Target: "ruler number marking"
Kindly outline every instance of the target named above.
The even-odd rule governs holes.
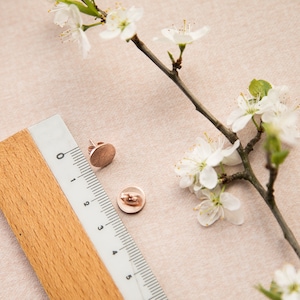
[[[73,149],[66,152],[65,153],[61,152],[56,155],[56,157],[58,160],[63,159],[66,154],[72,151],[77,148],[79,147],[77,147]]]
[[[60,153],[56,155],[57,160],[58,159],[60,159],[64,158],[64,155],[66,154],[62,153]]]

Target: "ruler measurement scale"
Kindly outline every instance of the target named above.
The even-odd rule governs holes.
[[[138,248],[122,222],[90,166],[61,118],[57,115],[31,127],[28,130],[36,145],[57,181],[79,220],[86,233],[109,272],[113,280],[124,298],[132,300],[135,299],[167,299],[157,280],[153,274]],[[69,220],[65,220],[67,226]]]

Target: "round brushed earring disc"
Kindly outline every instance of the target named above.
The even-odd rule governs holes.
[[[146,201],[145,194],[141,188],[135,186],[131,186],[126,188],[121,191],[117,198],[117,203],[119,207],[123,212],[131,214],[136,213],[142,210],[145,205]]]
[[[94,166],[99,168],[103,168],[110,164],[115,156],[116,152],[115,147],[111,144],[107,143],[103,144],[105,143],[99,145],[90,151],[90,163]]]

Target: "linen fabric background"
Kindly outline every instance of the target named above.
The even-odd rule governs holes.
[[[199,202],[189,191],[179,188],[179,181],[174,172],[174,165],[199,136],[206,132],[211,137],[219,136],[218,132],[193,106],[177,87],[142,53],[131,42],[127,43],[117,39],[106,41],[100,39],[99,32],[102,28],[97,27],[87,31],[92,48],[85,61],[75,43],[61,43],[59,36],[63,29],[53,24],[53,14],[47,12],[52,6],[51,1],[0,1],[1,23],[0,46],[0,140],[4,140],[15,133],[55,114],[60,114],[86,157],[89,139],[115,144],[117,153],[113,163],[104,169],[95,172],[125,225],[137,244],[169,299],[264,299],[254,287],[260,283],[268,287],[275,270],[287,263],[300,267],[299,260],[284,238],[280,228],[264,202],[253,188],[246,181],[230,186],[229,191],[241,199],[246,222],[241,226],[232,225],[226,221],[219,221],[209,228],[200,227],[193,209]],[[190,89],[215,116],[225,123],[228,115],[236,106],[236,100],[240,92],[246,92],[252,78],[264,79],[275,85],[286,85],[290,87],[291,103],[299,105],[300,81],[300,2],[296,0],[201,0],[127,1],[121,3],[126,7],[133,5],[144,8],[144,17],[137,23],[139,36],[166,65],[170,66],[167,50],[178,56],[178,48],[172,45],[153,42],[153,37],[160,36],[160,29],[175,25],[179,29],[184,18],[191,24],[193,31],[207,24],[212,29],[205,37],[186,48],[180,75]],[[0,216],[0,299],[48,299],[46,294],[4,217],[1,211]],[[296,237],[300,241],[299,215],[300,217],[299,176],[300,145],[293,148],[279,174],[275,187],[278,205]],[[116,207],[116,197],[123,188],[135,184],[145,190],[147,201],[145,208],[138,215],[126,215]],[[262,143],[258,143],[251,157],[255,171],[264,184],[268,181]],[[240,135],[243,143],[254,131],[252,125]],[[97,1],[102,9],[115,6],[111,1]]]

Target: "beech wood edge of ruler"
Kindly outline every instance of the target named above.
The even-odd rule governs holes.
[[[1,202],[1,208],[9,224],[36,273],[40,281],[50,298],[57,299],[122,299],[122,297],[83,229],[78,219],[61,191],[59,186],[38,150],[28,130],[23,130],[1,143],[1,197],[6,199]],[[34,189],[27,188],[34,184]],[[91,274],[90,270],[94,270]]]
[[[31,264],[50,299],[163,299],[167,299],[157,281],[119,218],[110,201],[104,193],[99,182],[79,149],[50,153],[56,156],[55,160],[60,161],[65,156],[66,165],[63,171],[73,179],[68,180],[68,184],[78,178],[77,193],[81,194],[83,198],[77,203],[71,203],[70,198],[78,200],[72,194],[76,193],[76,185],[66,197],[66,192],[62,190],[62,179],[53,176],[53,169],[48,166],[49,160],[46,155],[41,153],[36,143],[40,134],[47,134],[52,135],[53,130],[60,131],[71,140],[61,143],[68,148],[74,142],[60,116],[56,115],[34,126],[34,130],[24,129],[0,143],[0,207],[24,252]],[[89,200],[91,192],[79,182],[82,177],[92,178],[94,193]],[[76,178],[74,174],[74,164],[80,167]],[[88,212],[84,211],[84,207],[94,205],[94,209]],[[100,231],[104,233],[102,238],[97,236]],[[93,220],[98,223],[98,218],[101,225],[92,224]],[[91,226],[97,226],[97,234]],[[115,262],[110,256],[117,257]],[[68,152],[72,154],[67,160]],[[93,199],[96,193],[100,195]],[[132,248],[133,254],[127,248]],[[32,134],[37,134],[33,139]],[[118,231],[122,234],[119,238]],[[42,144],[47,142],[47,138]]]

